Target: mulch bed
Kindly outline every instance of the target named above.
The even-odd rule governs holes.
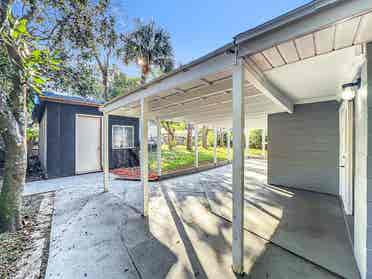
[[[14,233],[6,233],[0,234],[0,279],[11,278],[44,278],[46,270],[46,265],[48,257],[49,243],[52,216],[53,212],[54,195],[53,191],[48,193],[26,196],[23,199],[22,216],[23,214],[23,225],[22,229]]]
[[[111,170],[112,173],[118,176],[119,176],[120,179],[129,180],[133,180],[137,181],[140,180],[140,167],[134,167],[130,168],[120,168]],[[151,181],[155,181],[159,179],[158,175],[157,174],[153,172],[149,172],[148,180]]]

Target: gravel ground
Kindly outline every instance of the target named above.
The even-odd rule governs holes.
[[[53,212],[54,193],[45,193],[47,194],[30,195],[24,197],[22,210],[23,220],[23,225],[22,229],[15,233],[6,233],[0,234],[0,279],[11,278],[44,278],[46,265],[45,263],[48,257],[48,252],[52,212]]]

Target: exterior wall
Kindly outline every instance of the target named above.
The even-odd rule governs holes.
[[[47,172],[49,178],[75,175],[75,134],[76,114],[102,115],[98,108],[85,106],[65,104],[61,103],[47,102],[46,106],[47,118]],[[109,122],[110,128],[109,138],[110,144],[110,153],[109,158],[111,167],[112,165],[113,157],[111,143],[111,127],[113,123],[122,123],[126,125],[129,123],[135,123],[136,127],[135,141],[138,142],[138,120],[131,118],[110,116]]]
[[[109,165],[110,169],[114,168],[125,167],[139,166],[138,158],[139,154],[138,155],[139,145],[139,122],[137,118],[124,117],[116,116],[109,116]],[[134,126],[134,143],[135,149],[112,149],[112,125],[117,125]]]
[[[64,104],[60,103],[49,102],[46,104],[47,118],[47,169],[48,177],[53,178],[53,177],[70,176],[75,174],[75,122],[76,114],[80,114],[101,115],[98,109],[94,107]]]
[[[39,127],[39,159],[43,168],[46,169],[47,165],[47,147],[46,143],[47,135],[47,113],[46,110],[41,120]]]
[[[279,185],[338,195],[339,191],[339,173],[338,169],[339,155],[339,117],[338,112],[339,104],[334,101],[329,102],[295,105],[294,114],[282,113],[268,115],[268,184]]]

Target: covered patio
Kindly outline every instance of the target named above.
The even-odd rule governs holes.
[[[246,229],[261,237],[268,243],[274,243],[290,253],[298,256],[330,274],[347,278],[357,278],[358,273],[349,249],[350,241],[346,233],[343,214],[353,214],[352,181],[347,179],[345,189],[339,188],[339,165],[339,160],[328,161],[327,170],[321,165],[330,157],[339,156],[338,110],[343,84],[350,84],[360,77],[362,66],[372,59],[372,49],[368,43],[371,39],[372,1],[315,1],[235,37],[233,42],[202,57],[127,94],[120,96],[105,104],[102,110],[104,114],[104,189],[109,192],[108,147],[107,126],[108,115],[122,115],[140,118],[141,149],[140,157],[142,190],[142,215],[151,222],[152,215],[149,206],[148,165],[148,120],[154,120],[159,124],[161,120],[183,121],[194,124],[197,130],[199,125],[208,125],[215,128],[233,128],[232,174],[226,182],[213,187],[213,179],[205,182],[207,199],[215,217],[231,220],[231,238],[232,257],[229,261],[235,274],[254,273],[246,259],[257,255],[251,236],[247,234]],[[270,185],[263,181],[264,185],[249,184],[254,174],[245,171],[244,149],[245,131],[249,128],[260,128],[268,131],[268,179],[271,184],[278,184],[292,187],[285,189]],[[358,233],[353,240],[354,251],[360,272],[365,274],[366,264],[360,245],[364,245],[363,235]],[[300,144],[296,146],[296,139],[326,146],[324,158],[319,150],[302,150]],[[325,109],[329,114],[331,106],[338,121],[329,122],[329,117],[314,104],[325,104]],[[273,148],[274,137],[278,147],[289,141],[293,142],[293,149]],[[344,106],[349,116],[349,126],[352,103],[346,100]],[[282,141],[278,140],[284,126],[290,131]],[[339,194],[342,198],[342,211],[336,212]],[[318,192],[303,195],[297,188]],[[198,149],[195,145],[195,166],[198,166]],[[301,152],[306,161],[299,162],[295,161]],[[307,117],[315,121],[309,121],[302,119],[307,107]],[[352,147],[347,147],[345,154],[352,156]],[[204,215],[198,213],[189,225]],[[187,179],[181,180],[182,187],[187,187]],[[160,167],[161,155],[159,151],[157,163]],[[355,191],[355,200],[363,193]],[[355,223],[357,233],[362,224]],[[341,256],[345,256],[344,260],[332,261]],[[350,134],[345,142],[353,142]],[[361,214],[356,206],[355,217]],[[246,200],[247,195],[256,202]],[[326,195],[320,193],[333,194],[332,198]],[[304,200],[313,200],[308,205]],[[311,125],[304,129],[304,123]],[[226,187],[222,193],[217,190]],[[314,169],[306,168],[310,164]],[[318,133],[313,135],[312,129]]]
[[[236,278],[231,268],[232,227],[231,220],[231,166],[224,166],[208,171],[149,184],[150,196],[149,206],[151,215],[148,219],[141,216],[142,193],[140,182],[118,180],[111,176],[110,192],[102,194],[100,174],[98,173],[27,183],[25,194],[33,194],[37,191],[57,190],[51,236],[50,253],[46,278],[79,278],[84,276],[93,278]],[[278,279],[299,278],[359,278],[349,242],[340,204],[336,197],[299,190],[268,186],[264,181],[266,175],[265,160],[248,159],[245,163],[247,179],[245,184],[246,216],[244,234],[244,259],[246,278],[274,278]],[[314,216],[310,224],[303,219],[304,214]],[[322,207],[314,206],[316,200]],[[320,252],[325,246],[327,253]]]
[[[26,194],[32,194],[36,191],[52,190],[57,187],[56,197],[51,236],[50,253],[46,278],[79,278],[85,276],[89,278],[152,278],[156,279],[171,278],[236,278],[231,268],[232,227],[231,218],[232,192],[231,186],[232,166],[224,166],[212,170],[149,184],[150,206],[151,218],[143,218],[139,209],[142,203],[141,182],[116,180],[112,175],[110,192],[102,193],[99,173],[27,183]],[[245,164],[245,216],[243,257],[246,275],[238,278],[274,278],[278,279],[299,278],[358,278],[358,271],[354,261],[340,204],[335,197],[311,192],[267,185],[265,161],[257,159],[246,159]],[[303,219],[304,215],[316,216],[310,224]]]

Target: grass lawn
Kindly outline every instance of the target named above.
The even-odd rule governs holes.
[[[162,145],[162,172],[172,171],[183,168],[191,167],[194,165],[195,155],[194,151],[188,151],[184,145],[179,145],[174,147],[172,151],[169,150],[167,145]],[[199,147],[199,164],[213,163],[213,146],[206,149],[200,146]],[[217,157],[218,161],[223,161],[227,160],[227,147],[217,147]],[[156,152],[149,153],[150,164],[150,168],[155,171],[157,167],[156,164]],[[263,152],[259,149],[250,149],[249,154],[255,156],[260,156]]]

